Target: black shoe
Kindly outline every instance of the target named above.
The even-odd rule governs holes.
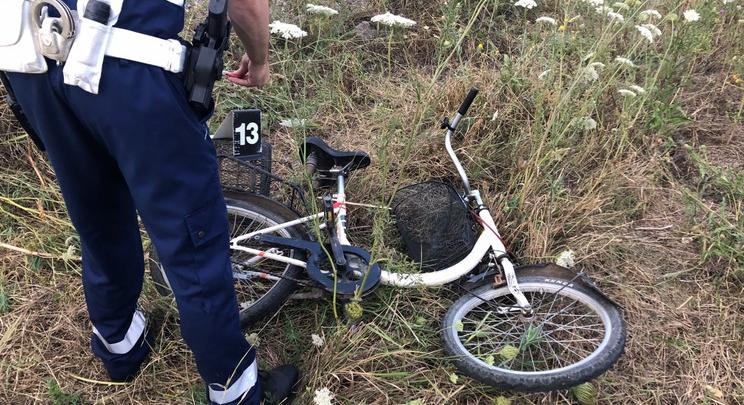
[[[267,371],[259,371],[258,378],[263,394],[264,405],[287,404],[291,403],[289,399],[295,386],[299,380],[300,376],[299,370],[293,365],[287,364],[272,369]]]

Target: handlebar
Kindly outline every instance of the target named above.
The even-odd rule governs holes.
[[[475,87],[471,88],[460,107],[458,111],[459,114],[464,116],[467,112],[478,93],[480,91],[476,88]]]
[[[454,118],[450,122],[448,118],[445,118],[442,124],[442,129],[448,129],[445,138],[445,147],[455,166],[466,190],[469,195],[472,191],[465,171],[455,153],[451,145],[451,136],[455,131],[460,120],[467,112],[479,91],[476,87],[472,87],[468,93]]]

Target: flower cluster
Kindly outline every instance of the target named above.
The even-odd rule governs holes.
[[[618,56],[615,58],[615,62],[630,67],[636,67],[635,63],[630,59],[628,58]]]
[[[689,10],[684,11],[683,16],[686,22],[695,22],[699,20],[700,19],[700,15],[696,10],[692,9],[687,9]]]
[[[522,7],[526,9],[531,9],[537,6],[537,3],[533,0],[519,0],[513,5],[518,7]]]
[[[311,336],[312,344],[317,347],[322,347],[325,343],[325,339],[319,335],[317,334],[311,334]]]
[[[335,396],[328,388],[322,388],[314,391],[313,405],[331,405]]]
[[[329,7],[319,5],[311,4],[306,4],[306,12],[309,14],[313,14],[326,16],[330,16],[338,14],[338,11]]]
[[[555,263],[563,267],[567,268],[571,268],[575,266],[575,255],[574,251],[569,249],[564,251],[560,253],[556,259]]]
[[[640,25],[636,25],[636,28],[639,32],[649,43],[653,43],[654,39],[654,35],[651,30],[650,30],[646,27]]]
[[[388,26],[393,27],[409,28],[415,26],[416,22],[410,19],[387,12],[384,14],[376,15],[371,18],[371,21],[377,23]]]
[[[299,39],[307,36],[309,34],[296,25],[275,20],[269,25],[271,34],[276,34],[285,39]],[[416,22],[410,19],[387,12],[386,13],[373,16],[370,21],[383,25],[391,27],[409,28],[415,26]],[[338,11],[332,8],[325,6],[308,3],[306,9],[307,14],[324,16],[327,17],[337,15]]]
[[[593,118],[586,116],[588,117],[583,117],[578,119],[575,121],[576,125],[580,127],[582,129],[587,131],[596,129],[598,124],[597,123]],[[568,266],[564,266],[562,267],[566,267]]]
[[[557,23],[555,19],[550,17],[544,16],[537,18],[536,21],[538,23],[546,23],[555,26],[557,25]]]
[[[657,10],[653,9],[649,9],[641,12],[639,14],[640,17],[645,20],[649,19],[652,17],[659,19],[663,18],[662,17],[662,16]]]
[[[608,18],[609,16],[610,21],[616,21],[622,23],[624,23],[625,19],[624,16],[618,13],[611,11],[610,10],[607,14]]]
[[[283,39],[298,39],[307,36],[307,32],[303,30],[298,26],[293,24],[285,23],[275,20],[269,26],[271,33],[280,35]]]

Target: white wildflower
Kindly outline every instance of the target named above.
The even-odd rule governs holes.
[[[298,39],[307,36],[307,32],[303,30],[298,26],[293,24],[285,23],[276,20],[269,24],[271,34],[279,34],[282,38],[287,39]]]
[[[699,20],[700,19],[700,15],[696,10],[692,9],[687,9],[683,14],[685,21],[690,22],[695,22]]]
[[[603,5],[604,4],[604,0],[585,0],[587,3],[594,7],[599,7]]]
[[[395,15],[387,11],[385,14],[376,15],[371,18],[371,21],[377,23],[388,26],[393,27],[409,28],[417,24],[416,22],[410,19],[401,16]]]
[[[580,76],[581,74],[581,81],[585,83],[590,83],[597,80],[599,78],[599,74],[593,66],[590,65],[585,67],[581,70]]]
[[[642,24],[641,26],[648,29],[649,30],[657,37],[662,35],[662,33],[661,31],[656,25],[652,24],[648,23],[650,24]]]
[[[633,84],[635,85],[630,85],[629,88],[633,91],[638,94],[645,94],[646,92],[646,91],[643,87]]]
[[[612,4],[612,8],[613,7],[617,9],[625,10],[626,11],[630,9],[630,8],[627,4],[620,2],[616,2]]]
[[[309,14],[315,14],[327,16],[330,16],[338,14],[338,11],[329,7],[324,6],[320,5],[311,4],[307,3],[306,6],[306,12]]]
[[[331,405],[333,400],[336,396],[327,388],[323,388],[321,389],[315,390],[313,401],[314,405]]]
[[[648,9],[639,13],[640,17],[645,20],[650,18],[651,17],[652,17],[656,18],[661,20],[662,16],[659,11],[658,11],[654,9]]]
[[[607,13],[607,15],[610,19],[610,21],[619,21],[620,23],[624,23],[625,19],[624,16],[618,13],[611,11]]]
[[[628,89],[621,89],[617,91],[621,96],[633,98],[636,97],[637,94],[634,92]]]
[[[544,80],[547,78],[551,71],[551,69],[547,69],[538,75],[538,79],[540,80]]]
[[[733,3],[736,1],[734,0],[723,0],[723,4],[728,4]]]
[[[518,7],[522,7],[526,9],[531,9],[537,6],[537,3],[533,0],[519,0],[513,5]]]
[[[654,39],[653,33],[647,28],[639,25],[637,25],[636,28],[640,33],[649,43],[653,43],[653,39]]]
[[[279,125],[288,128],[301,128],[306,126],[307,121],[306,119],[290,118],[292,119],[287,119],[280,121]]]
[[[557,257],[555,263],[560,266],[567,268],[571,268],[575,266],[575,253],[570,249],[560,253]]]
[[[605,14],[605,15],[611,12],[615,12],[613,11],[615,10],[610,7],[602,5],[594,9],[599,14]]]
[[[325,343],[325,339],[317,334],[311,334],[312,344],[317,347],[322,347]]]
[[[615,59],[615,62],[625,65],[629,67],[636,67],[636,66],[632,60],[624,57],[617,56]]]
[[[536,23],[546,23],[555,26],[557,25],[557,23],[555,19],[550,17],[544,16],[543,16],[536,19]]]
[[[600,62],[593,62],[589,64],[590,67],[601,70],[602,68],[603,70],[606,66],[604,63]]]
[[[258,347],[260,343],[260,339],[257,333],[252,333],[248,335],[247,334],[246,339],[252,346],[257,347]]]
[[[592,130],[597,128],[597,121],[590,117],[583,117],[576,120],[576,124],[580,127],[585,130]]]

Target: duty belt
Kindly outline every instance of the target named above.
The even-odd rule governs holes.
[[[174,39],[164,39],[112,26],[108,44],[105,50],[105,55],[160,67],[170,72],[177,73],[183,72],[187,55],[187,47],[178,40]],[[39,39],[40,52],[45,56],[59,62],[66,61],[76,34],[76,29],[79,24],[78,13],[74,12],[63,2],[59,0],[33,0],[31,9],[34,28],[37,32]],[[59,13],[60,17],[49,17],[46,7],[52,7]]]

